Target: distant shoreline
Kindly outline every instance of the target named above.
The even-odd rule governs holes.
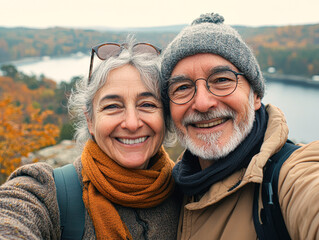
[[[305,87],[312,87],[319,88],[319,81],[314,80],[309,77],[293,75],[263,72],[263,75],[267,82],[271,83],[272,82],[280,82],[286,84],[298,85]],[[71,54],[63,56],[53,56],[33,57],[25,58],[18,60],[4,63],[0,63],[0,67],[2,65],[12,64],[19,69],[20,67],[39,63],[43,63],[53,61],[65,59],[76,59],[89,58],[89,55],[86,55],[81,52],[75,54]],[[73,76],[84,75],[86,74],[86,70],[82,73],[71,75]],[[50,77],[54,79],[54,77],[47,74],[43,73],[46,77]],[[63,81],[68,81],[68,79],[64,79]],[[56,78],[55,81],[59,82]]]
[[[314,87],[319,88],[319,81],[312,80],[311,78],[307,78],[307,77],[291,75],[279,74],[273,73],[275,74],[263,73],[264,76],[267,82],[280,82],[290,84],[303,86]]]

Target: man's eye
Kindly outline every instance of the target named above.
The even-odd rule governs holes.
[[[211,79],[210,79],[208,83],[209,87],[210,87],[217,88],[215,87],[222,88],[229,88],[234,86],[235,84],[236,86],[236,79],[232,79],[227,77],[217,77],[219,78]]]
[[[186,90],[192,87],[188,84],[183,84],[185,85],[178,86],[176,89],[176,91],[181,91]]]
[[[231,82],[234,80],[225,77],[221,77],[214,80],[215,83],[220,83]]]
[[[186,91],[192,89],[193,87],[194,86],[188,83],[175,83],[177,84],[173,84],[171,87],[171,89],[173,93]]]

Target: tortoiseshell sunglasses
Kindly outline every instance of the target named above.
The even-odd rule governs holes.
[[[95,52],[99,59],[104,60],[105,60],[111,57],[118,56],[121,52],[123,48],[127,48],[127,44],[126,43],[122,44],[112,43],[104,43],[96,46],[92,48],[91,55],[89,74],[88,79],[88,83],[90,83],[93,68],[94,54]],[[132,49],[134,53],[147,53],[151,54],[158,55],[161,53],[161,49],[148,43],[137,43],[133,45]]]

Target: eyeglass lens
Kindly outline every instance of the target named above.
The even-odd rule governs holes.
[[[106,43],[100,45],[93,48],[92,49],[90,67],[89,72],[88,83],[90,82],[91,76],[91,74],[93,69],[94,51],[100,60],[105,60],[108,58],[119,55],[122,49],[127,47],[127,44],[122,44],[122,45],[114,43]],[[154,46],[150,44],[146,43],[138,43],[133,46],[133,49],[134,53],[147,53],[155,55],[159,55],[160,53],[160,49],[158,49]]]
[[[105,44],[100,46],[97,51],[97,55],[101,60],[105,60],[110,57],[119,55],[119,54],[121,51],[121,45],[109,43],[110,44]],[[148,53],[156,55],[160,54],[159,53],[157,49],[151,45],[144,43],[139,43],[135,45],[134,44],[133,49],[134,53]],[[125,46],[126,45],[122,45],[124,48]]]
[[[147,53],[157,55],[159,54],[159,52],[156,48],[151,45],[144,43],[139,43],[135,45],[134,44],[133,51],[136,53]]]
[[[116,44],[104,44],[99,47],[97,51],[97,56],[102,60],[104,60],[110,57],[115,56],[119,54],[121,49],[121,46]]]
[[[211,75],[206,79],[201,78],[196,80],[186,79],[179,79],[169,84],[168,95],[171,101],[177,104],[184,104],[190,101],[194,96],[196,92],[196,82],[199,80],[205,80],[208,91],[217,96],[226,96],[234,92],[237,86],[237,75],[233,71],[229,71],[225,71],[217,72]]]

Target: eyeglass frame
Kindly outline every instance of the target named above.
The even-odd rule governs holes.
[[[174,82],[169,83],[167,87],[167,95],[170,101],[177,105],[183,105],[188,103],[193,99],[196,94],[197,90],[197,87],[196,82],[199,80],[204,80],[206,83],[206,88],[208,91],[209,92],[215,96],[219,97],[223,97],[231,95],[237,89],[238,83],[238,76],[245,76],[245,74],[240,72],[237,72],[233,70],[229,69],[223,69],[225,70],[215,72],[209,75],[206,79],[204,78],[199,78],[194,80],[190,79],[186,79],[193,83],[193,85],[195,88],[194,92],[191,98],[187,101],[183,103],[177,103],[173,101],[169,95],[169,89],[172,84],[174,84]],[[213,75],[219,72],[223,72],[225,71],[229,71],[231,72],[235,75],[236,79],[236,85],[234,89],[229,93],[224,95],[219,95],[212,92],[209,88],[208,83],[208,79]]]
[[[104,59],[99,56],[98,53],[98,49],[103,46],[106,45],[114,45],[120,47],[118,55],[119,54],[120,54],[123,48],[127,48],[128,44],[127,43],[117,44],[119,43],[107,42],[106,43],[102,43],[95,46],[91,48],[91,52],[90,65],[88,79],[88,84],[90,83],[92,75],[94,58],[94,52],[100,60],[106,60],[107,58]],[[140,45],[146,45],[153,48],[157,53],[159,56],[161,53],[161,49],[149,43],[143,42],[139,42],[141,43],[135,43],[132,47],[132,49],[137,46]]]

